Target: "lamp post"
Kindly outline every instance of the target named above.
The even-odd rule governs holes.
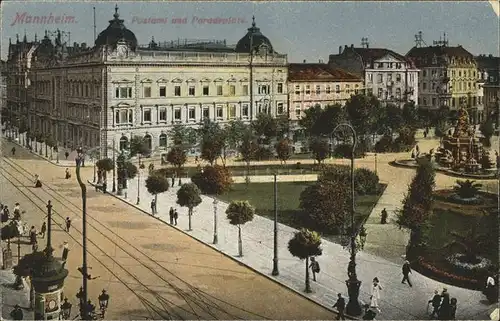
[[[72,304],[70,302],[69,303],[67,297],[66,299],[65,297],[64,302],[61,306],[61,315],[63,320],[69,320],[71,313]]]
[[[377,152],[375,152],[374,155],[375,165],[374,163],[375,167],[375,174],[378,174],[377,161]]]
[[[357,142],[357,138],[355,130],[350,124],[343,123],[336,126],[333,131],[334,132],[341,126],[347,127],[351,132],[353,139],[351,158],[351,169],[350,173],[351,183],[351,216],[350,241],[351,245],[350,261],[348,265],[348,280],[345,281],[348,289],[349,301],[347,305],[346,310],[349,315],[356,316],[360,315],[362,311],[359,301],[359,291],[361,283],[357,278],[356,271],[356,235],[354,226],[355,204],[354,175],[354,164],[355,150]]]
[[[112,153],[113,161],[113,177],[112,192],[115,193],[116,191],[116,177],[115,179],[116,171],[116,167],[115,150],[115,138],[113,138],[113,149]]]
[[[218,200],[216,199],[215,198],[213,202],[214,214],[214,231],[213,244],[218,244],[218,237],[217,220],[217,210]]]
[[[95,158],[93,157],[92,156],[93,160],[93,164],[94,162],[93,169],[93,182],[96,183],[96,163],[97,163]]]
[[[140,176],[141,172],[140,163],[140,157],[139,160],[139,167],[137,173],[137,198],[136,205],[139,205],[140,201]]]
[[[59,164],[59,154],[58,141],[56,141],[55,151],[56,153],[56,163]]]
[[[278,263],[278,221],[277,190],[277,174],[275,173],[273,174],[274,178],[274,249],[273,266],[272,275],[274,276],[278,276],[279,274]]]
[[[101,314],[101,318],[103,318],[104,320],[106,309],[107,311],[109,300],[109,295],[105,292],[107,291],[103,289],[101,295],[100,294],[98,298]]]

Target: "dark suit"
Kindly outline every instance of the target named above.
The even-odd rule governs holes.
[[[333,307],[338,309],[338,313],[337,320],[345,320],[344,313],[345,307],[346,305],[345,300],[343,297],[339,297]]]
[[[405,263],[402,268],[403,277],[402,282],[403,283],[405,283],[405,281],[408,281],[409,286],[412,287],[412,285],[409,278],[409,275],[411,272],[410,264],[409,263]]]

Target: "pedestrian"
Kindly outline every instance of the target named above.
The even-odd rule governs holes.
[[[169,211],[169,217],[171,226],[172,225],[174,224],[174,210],[172,206]]]
[[[30,244],[32,245],[36,243],[37,243],[37,232],[35,226],[31,226],[30,233],[29,231],[30,239]]]
[[[65,221],[66,225],[66,231],[69,232],[71,225],[71,220],[68,216]]]
[[[439,311],[438,312],[438,316],[439,320],[448,320],[450,316],[450,308],[451,310],[450,303],[450,297],[447,288],[443,288],[443,290],[441,296],[442,300]]]
[[[71,178],[71,174],[68,167],[67,169],[66,167],[65,174],[65,178],[67,179]]]
[[[102,184],[102,192],[105,194],[107,191],[107,184],[105,179]]]
[[[46,222],[42,222],[44,223],[42,224],[40,234],[43,239],[45,237],[46,229],[47,229]]]
[[[409,278],[409,274],[412,273],[409,261],[407,260],[406,260],[403,265],[402,268],[403,278],[401,283],[405,284],[405,281],[408,281],[408,284],[411,288],[412,286],[411,282]]]
[[[14,320],[23,320],[23,312],[19,305],[17,303],[14,308],[15,309],[11,311],[10,315],[13,319]]]
[[[379,307],[378,301],[380,300],[380,292],[382,289],[378,278],[376,277],[375,277],[372,284],[371,291],[370,303],[370,307],[375,309],[380,313],[381,311]]]
[[[426,138],[428,134],[428,133],[426,129],[423,133],[424,137],[425,138]]]
[[[498,299],[498,295],[496,289],[496,285],[494,277],[493,278],[490,274],[487,279],[485,288],[483,292],[486,296],[488,300],[492,303],[496,302]]]
[[[456,318],[457,300],[456,298],[452,298],[450,302],[450,318],[451,320],[455,320]]]
[[[387,214],[386,208],[384,208],[381,213],[381,224],[387,224],[388,212]]]
[[[21,212],[20,205],[19,203],[16,203],[14,209],[14,219],[16,220],[20,220],[21,216]]]
[[[338,293],[338,298],[336,302],[333,306],[333,308],[337,308],[338,311],[337,320],[345,320],[344,312],[346,303],[345,304],[345,299],[343,298],[341,293]]]
[[[8,221],[9,219],[9,213],[8,206],[3,206],[3,208],[1,212],[1,222],[4,223]]]
[[[14,147],[12,147],[11,153],[12,151],[12,156],[15,156],[16,148]]]
[[[68,257],[69,251],[69,246],[67,241],[64,241],[63,245],[62,260],[62,261],[66,261]]]
[[[316,273],[318,273],[320,272],[320,268],[319,264],[314,257],[312,257],[310,258],[311,262],[309,266],[311,269],[313,276],[313,281],[316,281]]]
[[[413,150],[411,153],[411,158],[414,159],[415,159],[415,153]]]
[[[376,312],[371,309],[369,304],[365,304],[364,307],[364,314],[362,319],[365,320],[375,320]]]
[[[67,150],[64,155],[65,155],[65,159],[67,160],[69,156],[69,152]]]
[[[178,214],[177,208],[176,210],[175,208],[173,216],[174,220],[174,225],[177,226]]]
[[[172,182],[171,186],[174,187],[175,183],[175,173],[173,173],[171,177],[171,182]]]
[[[151,202],[151,206],[150,204],[152,215],[155,215],[155,199],[153,198]]]
[[[441,304],[441,295],[439,295],[439,291],[437,290],[435,290],[434,295],[432,299],[427,302],[432,305],[433,309],[432,314],[431,312],[431,317],[433,317],[437,318],[438,316],[439,309]]]
[[[150,175],[154,170],[154,164],[152,163],[151,162],[148,168],[148,171]]]
[[[195,163],[198,164],[199,162],[198,156],[195,156]]]

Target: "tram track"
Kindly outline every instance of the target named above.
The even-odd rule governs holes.
[[[268,319],[265,317],[237,306],[204,291],[194,286],[157,262],[144,252],[102,223],[87,212],[88,226],[101,235],[109,242],[157,278],[168,287],[172,289],[179,298],[185,302],[189,309],[180,307],[179,304],[165,298],[140,281],[139,277],[131,272],[129,267],[125,267],[93,241],[89,240],[91,244],[95,247],[117,266],[128,274],[160,303],[161,308],[159,308],[138,294],[125,282],[121,281],[128,289],[134,293],[143,304],[151,309],[161,318],[190,319],[194,318],[201,319],[242,319],[239,315],[243,315],[248,318]],[[23,180],[31,181],[34,174],[17,164],[10,158],[4,156],[4,165],[0,166],[2,176],[30,200],[37,199],[44,204],[44,199],[30,188],[23,185]],[[65,209],[81,219],[81,208],[45,182],[43,188],[38,188],[37,192],[42,191],[51,199],[59,204],[61,209]],[[58,218],[57,222],[53,217],[54,223],[63,228],[65,216],[53,209],[52,213]],[[120,279],[110,267],[97,258],[95,253],[88,253],[120,281]],[[167,273],[172,280],[168,280],[157,271],[158,269]],[[44,212],[44,208],[37,203],[33,202],[36,207]],[[172,310],[180,310],[184,313],[183,317]],[[81,245],[80,240],[70,235],[75,242]],[[179,282],[181,287],[177,286],[172,282]],[[154,267],[144,262],[144,260],[153,264]],[[138,253],[132,254],[129,248]],[[13,173],[14,171],[21,179],[16,177]],[[81,230],[75,230],[81,235]],[[16,186],[20,183],[22,187]]]

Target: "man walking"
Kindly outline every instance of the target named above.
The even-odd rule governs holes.
[[[172,225],[174,224],[174,210],[172,206],[169,211],[169,217],[171,226]]]
[[[65,221],[66,225],[66,231],[69,232],[71,225],[71,220],[68,216]]]
[[[405,284],[405,281],[408,281],[409,286],[412,287],[412,285],[409,278],[409,275],[411,272],[410,264],[408,260],[406,260],[402,268],[403,278],[401,283]]]
[[[311,262],[309,268],[310,266],[313,276],[313,281],[316,281],[316,273],[318,273],[320,272],[320,268],[319,264],[314,257],[312,257],[310,258]]]
[[[174,224],[176,226],[177,226],[178,214],[177,209],[175,209],[173,214]]]
[[[338,298],[336,302],[333,306],[333,308],[337,308],[338,311],[337,320],[345,320],[344,312],[346,303],[345,304],[345,299],[343,298],[341,293],[338,293]]]
[[[40,234],[43,239],[45,237],[46,229],[47,229],[46,222],[42,222],[44,223],[42,224]]]
[[[432,299],[427,302],[432,305],[433,309],[432,313],[431,314],[431,318],[433,317],[437,318],[438,316],[439,309],[441,304],[441,295],[440,295],[438,290],[435,290],[434,295]]]
[[[69,251],[69,246],[67,241],[65,241],[63,245],[62,259],[63,263],[64,261],[65,263],[68,257]]]

